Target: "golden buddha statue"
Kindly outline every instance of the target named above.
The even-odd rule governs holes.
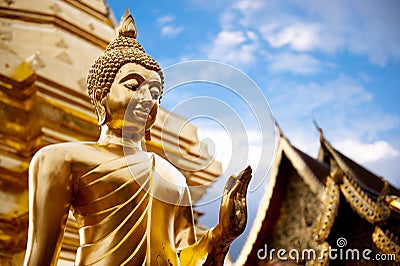
[[[250,166],[236,176],[231,176],[226,184],[219,215],[219,223],[200,238],[196,239],[189,193],[184,176],[168,162],[157,155],[141,150],[141,139],[150,137],[149,130],[155,121],[163,86],[163,76],[158,63],[148,55],[136,40],[136,29],[132,16],[127,12],[120,23],[118,37],[108,45],[104,53],[95,62],[89,72],[87,81],[89,96],[94,106],[101,129],[100,139],[96,143],[80,142],[49,145],[36,153],[31,163],[29,174],[29,227],[28,244],[24,265],[56,265],[68,213],[71,208],[79,226],[80,246],[77,251],[75,265],[222,265],[226,254],[232,241],[243,232],[247,222],[246,199],[247,188],[251,177]],[[167,201],[156,195],[168,197]],[[127,149],[129,154],[123,152]]]

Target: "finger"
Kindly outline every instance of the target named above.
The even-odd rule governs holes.
[[[242,200],[240,201],[245,201],[246,199],[247,190],[252,176],[252,170],[250,166],[249,166],[244,170],[242,171],[240,176],[239,177],[241,184],[240,188],[238,192],[237,199]]]
[[[241,193],[245,193],[246,195],[252,176],[252,172],[250,167],[250,171],[248,171],[246,176],[244,176],[243,180],[241,180],[243,183],[242,190],[241,188]]]
[[[227,181],[224,188],[224,192],[225,194],[229,192],[235,184],[237,179],[237,176],[233,175],[231,175]]]
[[[241,186],[242,186],[242,182],[238,179],[236,179],[234,185],[230,190],[229,192],[228,192],[231,198],[232,195],[237,198],[237,195],[240,190]]]
[[[239,173],[238,178],[243,182],[247,182],[251,179],[252,173],[252,168],[249,166],[247,167]]]
[[[236,199],[242,202],[245,202],[246,200],[247,192],[247,188],[249,183],[247,182],[248,183],[242,182],[240,182],[240,186],[238,190],[238,193],[236,195]]]

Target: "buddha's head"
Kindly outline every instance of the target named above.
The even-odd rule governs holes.
[[[118,29],[118,37],[111,42],[107,47],[105,51],[94,63],[90,69],[87,79],[88,92],[98,118],[98,124],[101,126],[106,124],[116,127],[123,126],[125,112],[129,105],[132,108],[133,120],[140,128],[140,121],[145,120],[142,126],[148,136],[150,127],[154,124],[158,109],[158,102],[162,92],[163,77],[159,64],[150,56],[145,51],[136,39],[137,35],[136,27],[133,19],[128,10],[127,10],[122,19]]]

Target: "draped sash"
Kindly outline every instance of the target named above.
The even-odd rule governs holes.
[[[98,165],[82,176],[78,181],[76,194],[73,204],[73,211],[80,227],[79,231],[80,237],[80,246],[77,251],[76,265],[141,265],[145,264],[147,244],[147,222],[149,209],[151,181],[154,174],[154,155],[148,155],[128,160],[123,156]]]

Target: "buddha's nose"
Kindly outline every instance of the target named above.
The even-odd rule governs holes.
[[[144,84],[140,87],[140,91],[142,100],[150,100],[151,102],[152,98],[151,93],[150,93],[148,84]]]
[[[149,99],[142,99],[140,102],[141,106],[145,108],[151,108],[153,104],[153,102],[151,98]]]

